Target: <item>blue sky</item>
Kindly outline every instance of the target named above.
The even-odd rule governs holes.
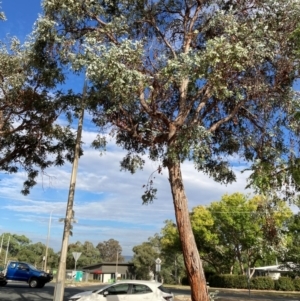
[[[77,181],[75,199],[75,217],[79,222],[74,225],[73,234],[69,242],[83,241],[90,241],[95,244],[111,238],[118,240],[123,248],[123,255],[132,255],[132,248],[160,231],[167,219],[174,219],[173,203],[166,171],[161,175],[157,175],[155,182],[158,189],[158,197],[153,203],[146,206],[142,204],[141,196],[143,192],[142,186],[147,183],[149,176],[156,168],[155,163],[147,161],[145,168],[134,175],[120,171],[119,163],[124,153],[120,148],[116,147],[112,138],[109,144],[108,151],[102,156],[89,146],[96,135],[96,131],[90,124],[86,117],[83,136],[85,150],[84,155],[80,160]],[[60,250],[63,226],[58,220],[65,216],[66,205],[71,171],[71,164],[58,168],[52,168],[47,171],[48,176],[38,178],[38,183],[29,196],[24,197],[20,192],[24,178],[24,174],[7,175],[0,172],[0,234],[6,232],[14,233],[19,235],[24,234],[34,242],[40,241],[46,244],[49,218],[52,213],[50,245],[56,251]],[[226,186],[218,184],[202,174],[195,171],[192,163],[188,162],[183,165],[183,173],[190,209],[200,204],[204,205],[219,200],[223,194],[239,191],[245,193],[246,179],[247,174],[239,172],[240,166],[236,166],[238,179],[236,183]],[[41,0],[2,0],[2,8],[7,18],[7,22],[1,22],[0,33],[1,40],[7,36],[17,36],[22,42],[31,31],[33,24],[41,11]],[[74,79],[68,82],[68,86],[76,89],[80,88],[80,79]]]

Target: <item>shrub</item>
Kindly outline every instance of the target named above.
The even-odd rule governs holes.
[[[252,289],[265,290],[273,290],[275,286],[274,280],[270,277],[264,276],[258,276],[251,279],[251,287]]]
[[[248,288],[248,279],[246,275],[235,275],[234,280],[235,288],[244,289]]]
[[[285,291],[293,291],[295,289],[293,281],[290,277],[280,277],[279,279],[275,281],[275,288],[276,290]]]
[[[211,287],[215,287],[224,288],[225,286],[225,284],[223,275],[214,275],[210,276],[208,280],[210,288]]]
[[[247,277],[242,275],[214,275],[209,278],[209,285],[210,287],[229,288],[247,288]]]
[[[296,291],[300,291],[300,278],[295,278],[293,281],[294,287]]]

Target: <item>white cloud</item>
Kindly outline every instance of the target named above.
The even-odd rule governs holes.
[[[154,185],[158,189],[157,198],[152,204],[142,205],[141,196],[144,190],[143,185],[147,183],[149,177],[157,167],[156,163],[146,159],[146,164],[143,171],[139,171],[133,175],[127,172],[121,172],[119,163],[125,153],[110,141],[109,150],[104,155],[100,156],[98,151],[89,148],[91,142],[95,136],[95,132],[89,132],[85,131],[83,137],[85,144],[85,151],[79,162],[74,208],[75,212],[75,217],[79,222],[74,225],[74,236],[69,241],[88,240],[96,244],[101,241],[113,238],[121,243],[124,255],[131,254],[132,247],[145,241],[151,236],[160,231],[166,219],[174,219],[174,210],[167,170],[163,170],[162,174],[155,175]],[[71,172],[71,165],[67,164],[59,168],[51,168],[47,171],[48,177],[39,178],[39,182],[29,196],[25,197],[19,194],[25,176],[21,173],[8,177],[4,177],[0,183],[2,194],[1,198],[6,200],[1,206],[1,210],[15,213],[19,224],[7,227],[5,221],[0,219],[0,229],[15,233],[22,232],[27,228],[28,236],[38,238],[44,243],[46,235],[40,235],[38,230],[46,232],[50,212],[53,211],[52,234],[51,244],[58,252],[61,239],[62,225],[58,223],[58,218],[65,216],[66,204]],[[192,162],[187,162],[182,165],[182,172],[190,209],[200,204],[206,205],[213,201],[220,199],[223,194],[238,191],[245,192],[246,179],[247,173],[241,174],[237,168],[237,182],[227,186],[216,183],[211,179],[195,170]]]

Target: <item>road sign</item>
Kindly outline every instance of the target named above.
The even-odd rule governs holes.
[[[80,252],[72,252],[75,262],[75,272],[76,270],[77,261],[82,253]]]
[[[76,262],[78,260],[82,253],[80,252],[72,252],[74,259]]]
[[[160,272],[161,270],[161,262],[162,262],[160,258],[158,258],[155,260],[156,266],[156,272]]]
[[[156,264],[160,265],[162,261],[161,260],[160,258],[157,258],[155,261]]]
[[[156,264],[156,272],[160,272],[161,270],[161,265],[160,264]]]

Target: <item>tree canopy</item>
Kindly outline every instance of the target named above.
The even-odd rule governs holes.
[[[59,125],[57,119],[62,115],[67,113],[75,101],[77,97],[61,93],[56,86],[63,82],[63,77],[54,71],[56,65],[55,61],[42,57],[36,58],[28,41],[22,46],[17,38],[11,38],[6,41],[0,41],[0,165],[0,170],[10,173],[15,173],[19,171],[25,171],[27,175],[22,192],[27,195],[31,187],[36,184],[36,178],[40,172],[44,175],[46,169],[51,166],[62,166],[67,158],[70,162],[73,157],[73,151],[75,143],[74,134],[68,126]]]
[[[124,258],[122,255],[122,248],[117,240],[111,239],[110,239],[107,241],[99,242],[96,247],[99,251],[100,257],[103,262],[124,262]]]
[[[246,163],[251,171],[250,184],[268,193],[274,188],[281,189],[289,198],[298,188],[299,134],[299,124],[298,120],[299,100],[292,90],[292,84],[298,76],[293,35],[298,26],[300,3],[296,0],[281,1],[273,0],[258,1],[252,0],[237,1],[163,0],[156,1],[96,0],[44,0],[43,5],[44,15],[38,20],[34,34],[34,47],[43,55],[47,52],[53,60],[72,67],[75,72],[85,72],[92,86],[88,105],[96,125],[102,130],[109,124],[117,143],[128,152],[120,164],[122,168],[133,172],[144,164],[143,155],[147,154],[151,160],[158,160],[158,173],[163,167],[168,170],[176,217],[176,221],[192,292],[192,301],[208,300],[206,283],[189,220],[187,201],[181,171],[181,162],[192,159],[196,168],[221,183],[230,183],[236,179],[233,168],[236,158]],[[150,180],[143,197],[144,202],[154,201],[155,191]],[[93,146],[105,146],[100,136]]]

